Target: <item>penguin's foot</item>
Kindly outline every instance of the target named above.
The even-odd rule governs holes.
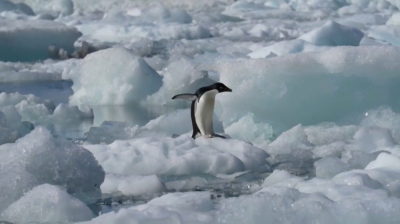
[[[221,135],[215,134],[215,133],[211,136],[216,137],[222,138],[225,139],[227,138]]]
[[[213,136],[209,134],[208,135],[204,135],[205,138],[212,138]]]

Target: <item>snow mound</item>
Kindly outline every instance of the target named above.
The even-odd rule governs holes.
[[[4,209],[34,187],[45,183],[64,186],[69,193],[74,196],[87,203],[93,203],[101,196],[100,186],[104,179],[104,171],[90,152],[83,148],[65,140],[53,138],[49,131],[41,127],[37,127],[31,133],[20,139],[15,144],[5,144],[0,146],[0,180],[0,191],[3,192],[0,196],[2,202],[0,205],[0,211]]]
[[[141,58],[136,57],[130,52],[123,48],[111,48],[99,51],[86,56],[80,70],[80,76],[72,78],[74,83],[72,87],[74,93],[70,98],[70,103],[78,105],[120,105],[138,103],[149,95],[154,93],[161,87],[162,81],[160,76]]]
[[[86,224],[127,223],[161,223],[165,224],[182,223],[189,223],[204,224],[215,223],[215,219],[213,213],[214,206],[212,201],[211,201],[209,192],[190,192],[186,193],[170,193],[158,198],[153,199],[146,204],[128,208],[126,209],[122,208],[117,212],[113,212],[107,213],[87,222],[83,222],[82,224]]]
[[[299,37],[299,39],[305,40],[318,46],[358,46],[360,42],[364,35],[364,34],[360,29],[344,26],[333,21],[329,21],[321,27],[311,31]]]
[[[230,174],[236,172],[248,170],[263,172],[269,170],[269,165],[266,159],[269,156],[264,151],[249,144],[235,139],[221,139],[217,138],[207,139],[200,137],[194,140],[188,135],[183,135],[177,138],[163,137],[153,137],[139,138],[123,141],[116,141],[108,145],[85,145],[84,147],[91,151],[107,173],[111,173],[123,175],[149,175],[168,174],[172,175],[187,174],[199,174],[203,173],[214,174]]]
[[[33,189],[29,191],[17,201],[10,205],[7,209],[0,213],[0,220],[12,222],[17,222],[21,223],[34,222],[46,223],[55,222],[74,222],[90,220],[94,217],[93,213],[87,206],[77,199],[71,196],[59,187],[47,184],[43,184],[33,188]]]
[[[76,28],[67,26],[61,23],[45,20],[8,20],[0,19],[0,61],[28,61],[39,60],[48,58],[47,51],[49,45],[56,45],[70,52],[74,50],[73,45],[76,40],[82,35]]]
[[[155,175],[145,176],[126,176],[111,174],[107,174],[103,183],[101,186],[102,193],[108,193],[110,194],[121,193],[124,195],[140,196],[147,195],[153,195],[159,193],[166,192],[166,188],[164,183]]]

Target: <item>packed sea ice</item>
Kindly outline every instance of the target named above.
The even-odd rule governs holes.
[[[393,0],[62,0],[0,0],[0,223],[125,223],[196,224],[327,223],[331,224],[400,223],[400,90],[400,1]],[[191,138],[190,101],[170,99],[176,94],[193,93],[199,88],[221,81],[234,91],[217,95],[213,115],[213,130],[226,138]],[[59,58],[55,57],[51,49],[58,49]]]

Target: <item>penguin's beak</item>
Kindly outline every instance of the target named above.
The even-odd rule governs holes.
[[[232,89],[228,88],[227,89],[226,91],[228,92],[232,92]]]

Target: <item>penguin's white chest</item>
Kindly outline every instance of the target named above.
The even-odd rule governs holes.
[[[202,95],[196,106],[195,116],[196,122],[197,125],[202,135],[211,135],[214,133],[213,130],[213,116],[215,101],[215,97],[218,92],[217,90],[210,90],[212,91],[208,91]]]

